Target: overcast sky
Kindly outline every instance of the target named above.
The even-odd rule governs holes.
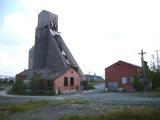
[[[0,0],[0,69],[0,74],[7,74],[14,75],[28,68],[28,50],[34,45],[35,37],[35,29],[37,25],[37,21],[38,13],[44,9],[58,15],[59,23],[59,31],[62,37],[84,73],[89,73],[104,76],[104,68],[105,68],[119,60],[122,60],[137,65],[141,65],[139,52],[142,48],[147,53],[144,57],[146,61],[150,64],[152,54],[155,54],[155,50],[160,50],[160,0]]]

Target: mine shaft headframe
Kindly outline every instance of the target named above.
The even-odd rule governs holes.
[[[48,11],[44,10],[38,15],[38,27],[43,28],[43,27],[51,29],[57,32],[58,32],[58,16]]]

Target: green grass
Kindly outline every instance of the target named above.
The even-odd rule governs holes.
[[[140,95],[144,96],[155,97],[160,97],[160,91],[148,91],[146,92],[140,92]]]
[[[54,105],[86,105],[90,104],[90,101],[86,100],[55,100],[51,101],[51,104]]]
[[[90,116],[89,115],[85,116],[80,116],[76,115],[70,116],[65,116],[59,119],[60,120],[160,120],[160,109],[152,108],[153,109],[149,108],[118,108],[120,109],[115,109],[109,112],[106,112],[105,114]]]
[[[87,100],[71,100],[67,102],[69,103],[67,104],[72,104],[83,105],[87,105],[91,103]]]
[[[4,111],[15,112],[23,112],[31,110],[38,108],[39,108],[48,104],[48,101],[46,100],[42,100],[40,101],[35,101],[37,102],[30,101],[26,103],[11,105],[13,104],[4,105],[0,105],[0,111]]]

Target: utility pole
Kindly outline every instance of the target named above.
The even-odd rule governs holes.
[[[159,63],[159,52],[160,51],[156,50],[157,60],[157,70],[159,71],[160,68]]]
[[[147,83],[145,69],[144,58],[144,54],[145,54],[147,53],[142,51],[144,50],[141,49],[141,53],[137,53],[141,55],[141,61],[143,73],[144,87],[146,91],[147,89]]]
[[[160,64],[159,57],[159,50],[156,50],[157,62],[157,71],[158,79],[157,77],[158,81],[158,86],[160,86],[160,78],[159,80],[160,76],[160,66],[159,62]]]
[[[155,55],[153,53],[151,62],[152,66],[152,68],[155,72],[156,69],[155,60]]]

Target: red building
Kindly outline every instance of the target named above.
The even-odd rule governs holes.
[[[56,94],[60,93],[58,92],[63,93],[67,93],[79,91],[80,87],[80,77],[79,73],[78,73],[73,69],[68,69],[67,71],[55,80],[52,81],[54,81],[52,85],[55,90]]]
[[[141,69],[141,67],[122,61],[119,61],[106,68],[105,69],[105,86],[107,91],[134,91],[134,89],[132,83],[133,76],[140,73]]]
[[[55,71],[45,70],[36,70],[32,71],[26,70],[16,75],[16,80],[22,81],[23,90],[28,91],[32,88],[30,88],[32,74],[35,73],[36,73],[41,76],[40,77],[39,79],[40,79],[42,83],[41,86],[41,90],[48,90],[49,88],[55,92],[56,94],[67,93],[79,91],[80,87],[80,74],[73,69],[71,68],[70,68],[66,70],[56,70],[56,73]]]

